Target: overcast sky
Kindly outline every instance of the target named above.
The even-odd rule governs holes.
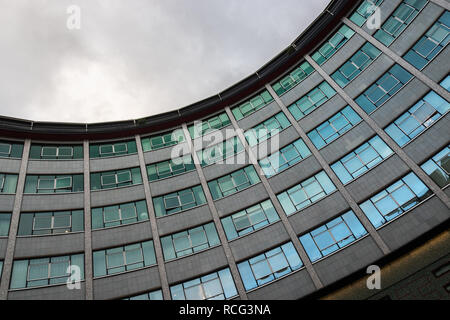
[[[81,0],[0,0],[0,108],[0,115],[36,120],[78,122],[95,122],[134,119],[183,107],[218,93],[254,72],[285,48],[324,10],[330,0]],[[67,8],[71,5],[77,5],[81,10],[81,28],[73,30],[67,29]]]

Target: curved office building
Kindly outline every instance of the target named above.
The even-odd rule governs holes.
[[[88,124],[50,123],[0,117],[0,299],[277,299],[322,298],[395,299],[448,297],[450,278],[449,266],[450,238],[447,231],[449,218],[450,64],[450,3],[446,0],[333,0],[322,14],[290,46],[254,74],[217,95],[179,110],[136,120]],[[366,289],[367,266],[378,265],[381,269],[382,289]]]

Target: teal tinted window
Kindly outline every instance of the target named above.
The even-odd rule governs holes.
[[[22,212],[20,216],[18,234],[20,236],[43,235],[57,234],[84,231],[84,210],[74,210],[72,211],[40,212],[33,213],[27,212]]]
[[[437,184],[442,188],[446,187],[450,182],[450,146],[447,146],[439,152],[434,156],[423,164],[421,167],[433,180]]]
[[[250,146],[254,146],[264,141],[277,134],[291,125],[291,124],[284,113],[281,112],[276,115],[266,120],[262,123],[248,130],[244,134],[246,139]]]
[[[208,185],[214,200],[231,195],[250,186],[260,182],[260,180],[253,166],[249,166],[247,167],[236,171],[228,175],[222,177],[218,179],[208,182]]]
[[[353,151],[343,157],[335,163],[330,166],[344,185],[345,184],[353,180],[369,170],[394,153],[389,147],[379,136],[376,136],[357,148]]]
[[[274,222],[279,221],[279,217],[271,201],[267,200],[238,212],[230,216],[221,219],[226,235],[228,240],[232,240],[259,229]]]
[[[7,213],[0,213],[0,237],[4,237],[8,236],[9,232],[10,225],[11,219],[11,214]]]
[[[290,106],[288,108],[291,113],[297,121],[299,120],[319,107],[333,97],[337,92],[325,81],[305,95],[296,102]]]
[[[262,108],[268,104],[273,101],[273,98],[267,90],[264,90],[263,92],[255,96],[247,101],[232,109],[232,112],[236,120],[238,121]]]
[[[142,143],[143,151],[145,152],[159,149],[175,145],[184,141],[185,139],[182,129],[178,129],[173,131],[160,134],[142,139]]]
[[[349,105],[325,122],[320,125],[310,132],[309,131],[308,136],[316,147],[320,149],[324,147],[348,131],[361,121],[363,120],[361,118]]]
[[[231,124],[231,122],[226,112],[219,115],[205,120],[202,120],[197,123],[188,127],[189,132],[192,139],[195,139],[215,130],[220,129],[227,126]]]
[[[10,174],[0,173],[0,193],[14,194],[16,191],[17,183],[18,179],[18,175]]]
[[[205,204],[206,200],[202,187],[200,186],[201,185],[179,191],[162,196],[153,198],[153,202],[155,210],[156,216],[159,217],[175,213],[189,209],[198,206]]]
[[[154,291],[138,295],[127,298],[122,299],[124,300],[163,300],[163,295],[161,290],[157,290],[155,291]]]
[[[287,146],[282,148],[277,152],[273,154],[266,158],[259,160],[259,163],[266,177],[271,177],[290,167],[311,155],[310,151],[302,139],[298,139],[298,140],[291,144]]]
[[[22,157],[23,149],[23,143],[12,142],[6,141],[0,141],[0,158],[16,158],[18,159]]]
[[[27,175],[25,183],[25,193],[55,193],[78,192],[82,192],[84,189],[84,178],[82,173],[78,175],[60,175],[56,176],[52,175]]]
[[[80,280],[84,280],[84,254],[76,254],[78,255],[63,256],[14,261],[13,266],[10,288],[12,289],[16,289],[41,286],[46,286],[56,284],[66,284],[71,274],[69,267],[77,267],[80,271]]]
[[[94,158],[111,157],[117,156],[137,153],[137,148],[135,139],[134,140],[119,142],[112,143],[96,144],[90,144],[89,149],[90,159]]]
[[[195,170],[195,165],[191,156],[187,156],[180,158],[147,165],[147,172],[149,181],[155,181],[169,177],[175,176],[181,174]]]
[[[223,142],[204,149],[196,152],[200,163],[202,167],[204,167],[216,163],[223,163],[225,159],[229,158],[234,161],[234,157],[245,149],[237,136]]]
[[[154,249],[153,241],[146,241],[138,243],[93,252],[93,261],[94,277],[97,277],[115,274],[139,269],[156,264],[156,259]]]
[[[91,190],[95,190],[116,188],[126,186],[134,185],[142,183],[142,179],[140,170],[139,166],[138,168],[124,169],[116,171],[112,171],[96,173],[91,173],[90,184],[91,182]]]
[[[381,27],[374,35],[374,37],[385,45],[390,46],[394,41],[408,26],[425,6],[429,0],[403,0],[403,1],[392,14],[384,23]]]
[[[446,76],[448,77],[444,78],[440,84],[442,87],[448,91],[450,91],[450,76]]]
[[[318,50],[314,52],[311,56],[314,61],[320,65],[324,64],[327,60],[337,52],[354,34],[355,32],[346,25],[342,25],[338,31],[321,46]]]
[[[331,76],[336,82],[339,86],[343,88],[347,85],[353,80],[371,64],[382,52],[379,50],[370,43],[366,42],[356,53],[335,72]]]
[[[148,220],[148,211],[146,201],[142,199],[142,201],[131,202],[127,203],[108,206],[104,207],[94,208],[92,210],[92,229],[98,229],[117,226]]]
[[[238,264],[238,269],[245,287],[246,291],[250,290],[275,280],[292,272],[302,267],[303,264],[291,241],[281,246],[278,247]]]
[[[314,72],[314,68],[306,61],[305,61],[292,71],[291,73],[272,85],[272,87],[279,97],[280,96],[290,90],[304,80],[311,74]]]
[[[360,27],[362,27],[369,17],[375,12],[376,8],[380,6],[382,4],[383,0],[364,0],[363,2],[355,11],[350,17],[349,19],[353,22]]]
[[[379,227],[407,211],[432,194],[430,190],[423,183],[414,173],[411,173],[402,178],[360,205],[361,208],[376,229]]]
[[[314,176],[301,182],[301,183],[277,195],[277,197],[281,204],[286,214],[290,215],[321,199],[336,190],[336,188],[331,180],[323,170]]]
[[[201,251],[220,244],[220,242],[214,223],[208,223],[208,224],[200,226],[174,234],[167,236],[161,237],[161,242],[165,261],[171,260],[177,258]]]
[[[367,232],[361,223],[353,212],[354,211],[350,211],[304,235],[299,238],[312,263],[350,244],[356,240],[367,234]]]
[[[46,145],[32,144],[30,148],[30,153],[29,158],[35,160],[72,160],[83,159],[83,145]]]
[[[223,300],[232,298],[238,295],[234,282],[229,269],[228,268],[194,279],[170,287],[172,300]]]

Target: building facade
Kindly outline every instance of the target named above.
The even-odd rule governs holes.
[[[218,95],[179,110],[138,120],[91,124],[46,123],[0,117],[0,299],[297,299],[313,295],[410,246],[414,241],[438,228],[449,225],[450,80],[449,71],[450,3],[446,0],[334,0],[315,22],[286,49],[257,72]],[[226,138],[223,142],[211,142],[219,132]],[[264,153],[259,151],[266,145],[280,147]],[[448,252],[435,258],[448,264]],[[448,280],[448,272],[439,275]]]

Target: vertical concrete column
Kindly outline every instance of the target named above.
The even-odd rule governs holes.
[[[135,138],[137,146],[139,162],[143,183],[147,206],[148,210],[152,237],[153,241],[160,279],[163,296],[165,300],[171,300],[171,296],[164,262],[164,258],[162,248],[158,231],[156,218],[155,211],[153,205],[151,192],[148,177],[144,156],[140,135],[135,135]]]
[[[399,56],[390,49],[373,37],[367,33],[361,28],[355,24],[347,18],[343,18],[342,21],[355,31],[361,36],[381,51],[391,59],[417,78],[434,91],[449,101],[450,101],[450,93],[441,86],[432,80],[401,57]]]
[[[276,210],[277,211],[285,229],[305,266],[307,271],[311,278],[316,288],[319,289],[323,287],[323,285],[314,268],[306,252],[300,242],[281,205],[271,187],[258,162],[256,157],[253,153],[243,133],[243,130],[239,128],[238,124],[229,107],[226,107],[225,109],[237,133],[239,138],[249,157],[249,160],[255,168],[257,173],[269,196]]]
[[[238,270],[237,265],[231,250],[230,246],[226,237],[225,232],[221,223],[219,215],[210,191],[202,168],[198,157],[196,153],[186,124],[184,123],[182,127],[188,146],[190,152],[193,158],[198,175],[210,210],[213,218],[214,223],[216,228],[223,248],[230,268],[231,273],[238,291],[239,295],[242,300],[247,300],[248,298],[242,281]]]
[[[436,4],[437,5],[438,5],[447,10],[450,10],[450,4],[449,0],[430,0],[430,2],[432,2]]]
[[[1,278],[0,287],[0,300],[7,300],[8,292],[12,271],[15,247],[15,243],[18,230],[19,221],[24,189],[31,142],[31,139],[26,139],[24,143],[23,154],[22,156],[15,197],[9,232],[7,247]]]
[[[350,207],[357,216],[365,228],[385,255],[391,252],[388,247],[379,235],[376,230],[362,211],[355,201],[326,161],[301,127],[275,92],[270,85],[266,85],[266,87],[275,99],[286,116],[299,134],[314,156],[320,164],[339,191],[349,205]]]
[[[83,168],[84,182],[84,237],[85,249],[84,256],[85,266],[84,270],[85,278],[85,296],[86,300],[93,300],[93,260],[92,249],[91,216],[91,208],[90,185],[90,167],[89,144],[89,140],[83,140],[83,152],[84,156],[83,158],[84,164]]]
[[[446,194],[406,153],[384,130],[379,127],[376,123],[353,99],[329,76],[310,56],[306,55],[305,58],[315,69],[333,88],[358,114],[376,133],[409,167],[427,186],[446,206],[450,208],[450,201]]]

